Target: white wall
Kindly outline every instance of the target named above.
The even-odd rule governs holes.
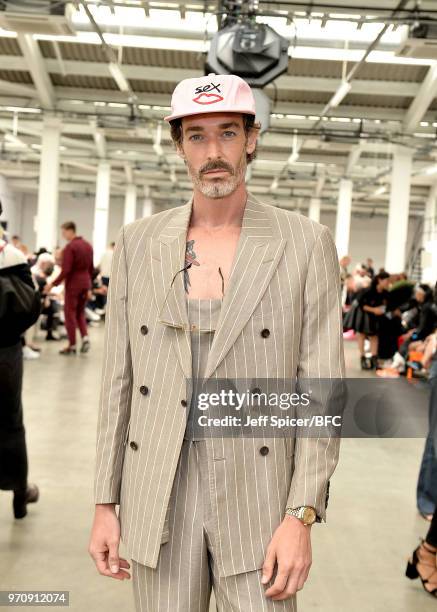
[[[8,234],[13,235],[19,233],[21,218],[21,211],[22,203],[20,194],[14,194],[9,188],[6,179],[0,174],[0,201],[2,202],[3,212],[1,219],[2,222],[6,222]]]
[[[370,217],[358,217],[352,213],[350,237],[350,244],[349,253],[352,259],[352,263],[349,269],[352,270],[355,265],[360,263],[364,263],[369,256],[374,260],[374,267],[376,271],[380,268],[384,266],[385,258],[385,249],[387,225],[387,217],[378,216]],[[419,218],[415,217],[410,217],[408,227],[407,248],[406,252],[409,253],[416,228],[419,222]],[[320,222],[329,227],[335,237],[335,222],[336,218],[334,212],[326,213],[322,212]]]
[[[94,219],[94,196],[86,197],[85,196],[75,197],[71,194],[61,193],[59,201],[59,226],[65,221],[71,220],[75,222],[77,227],[77,233],[82,236],[88,241],[92,242],[92,234]],[[27,245],[30,250],[35,250],[36,236],[33,225],[33,220],[37,210],[37,198],[36,194],[23,194],[22,211],[19,230],[17,233],[21,236],[23,243]],[[108,243],[115,240],[119,229],[123,222],[123,214],[124,202],[123,198],[111,198],[109,214],[108,229]],[[64,243],[61,237],[60,231],[58,228],[58,243],[62,246]]]

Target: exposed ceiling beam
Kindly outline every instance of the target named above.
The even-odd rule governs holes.
[[[37,94],[42,108],[50,110],[54,108],[56,100],[54,89],[38,44],[31,34],[24,34],[18,33],[17,38],[20,48],[23,54],[23,59],[27,67],[26,70],[30,72],[37,91]],[[8,62],[2,63],[0,60],[0,65],[8,66]],[[57,64],[59,60],[55,60]]]
[[[356,163],[357,163],[363,149],[362,146],[358,145],[351,148],[348,159],[345,172],[346,176],[350,175]]]
[[[0,79],[0,92],[3,96],[4,94],[9,95],[29,97],[32,98],[36,96],[36,90],[34,87],[4,80],[5,79]]]
[[[432,66],[430,67],[425,78],[422,83],[418,92],[405,115],[403,124],[405,132],[411,132],[415,130],[419,124],[433,100],[437,95],[437,62]]]
[[[104,129],[97,126],[96,120],[92,120],[90,123],[92,129],[92,133],[98,157],[101,159],[105,159],[107,156],[107,149],[105,131]]]
[[[203,73],[199,70],[180,68],[166,68],[150,65],[137,65],[123,64],[123,73],[127,79],[148,80],[176,83],[185,78],[198,77]],[[419,92],[421,86],[420,83],[405,81],[390,81],[365,79],[354,79],[353,93],[358,94],[411,97],[415,97]],[[284,75],[278,78],[275,83],[279,91],[310,91],[331,94],[335,93],[338,88],[339,80],[335,78]],[[63,65],[67,75],[112,78],[108,63],[103,62],[82,61],[74,60],[64,60]],[[11,71],[29,71],[29,63],[27,57],[11,56],[0,56],[0,65],[7,65]],[[59,63],[57,59],[43,59],[37,46],[39,55],[47,73],[59,73]],[[35,46],[37,41],[31,39]]]

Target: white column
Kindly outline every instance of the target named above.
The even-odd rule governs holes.
[[[109,161],[101,160],[98,165],[96,189],[93,239],[94,259],[95,263],[98,263],[107,247],[108,220],[110,193],[110,177],[111,169]]]
[[[320,215],[321,199],[316,197],[314,197],[310,199],[310,201],[308,213],[308,217],[313,220],[317,222],[320,222]]]
[[[437,279],[437,183],[434,183],[431,187],[426,203],[422,239],[422,246],[424,250],[422,253],[422,281],[433,285]]]
[[[151,198],[147,196],[144,198],[143,205],[143,217],[148,217],[152,215],[153,213],[153,202]]]
[[[425,247],[426,243],[434,239],[434,234],[436,223],[436,215],[437,193],[437,184],[433,184],[430,188],[430,191],[426,202],[424,218],[422,241],[422,246]]]
[[[57,244],[59,189],[60,137],[62,124],[61,119],[53,117],[46,117],[43,122],[42,141],[39,176],[37,212],[35,223],[36,237],[36,249],[44,247],[51,251]]]
[[[353,182],[349,179],[341,179],[340,183],[337,210],[335,240],[339,258],[348,254],[349,248],[350,228],[351,218],[352,198]]]
[[[393,163],[391,179],[391,186],[387,230],[385,264],[385,269],[391,273],[398,273],[404,271],[405,267],[406,249],[408,225],[410,191],[413,151],[405,147],[397,146],[393,155]]]
[[[128,184],[126,187],[125,197],[124,214],[124,225],[128,224],[136,219],[136,208],[137,192],[137,188],[135,184]]]

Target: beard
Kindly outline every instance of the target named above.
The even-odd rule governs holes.
[[[235,192],[244,179],[247,165],[246,160],[246,153],[244,149],[235,169],[228,163],[219,159],[210,161],[205,164],[197,172],[187,160],[187,165],[188,173],[193,183],[205,197],[213,199],[225,198]],[[218,169],[222,169],[229,172],[229,178],[213,178],[205,179],[203,175],[206,172]]]

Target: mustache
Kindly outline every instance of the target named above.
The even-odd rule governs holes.
[[[234,169],[230,165],[223,161],[217,160],[215,161],[211,161],[202,166],[199,172],[199,174],[203,174],[203,173],[215,170],[225,170],[232,174],[234,174]]]

